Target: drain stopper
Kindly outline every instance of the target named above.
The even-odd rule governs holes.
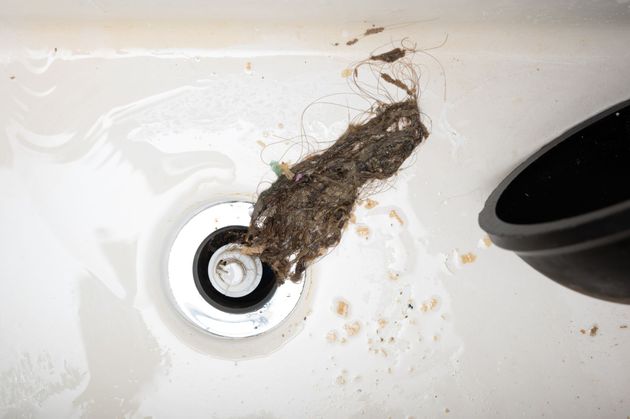
[[[235,298],[242,297],[249,294],[256,289],[261,280],[263,271],[262,265],[259,258],[243,254],[240,251],[241,245],[227,244],[220,248],[212,255],[208,267],[208,273],[209,279],[216,290],[226,296]]]

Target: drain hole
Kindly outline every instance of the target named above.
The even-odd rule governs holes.
[[[232,244],[236,245],[241,244],[248,228],[241,226],[227,226],[213,232],[200,245],[195,255],[193,270],[195,283],[198,291],[209,304],[225,312],[236,313],[250,312],[258,309],[271,299],[277,287],[277,281],[272,269],[266,264],[262,263],[261,270],[258,274],[260,282],[249,287],[240,281],[249,281],[254,273],[246,270],[243,261],[236,259],[224,246]],[[213,271],[217,273],[211,280],[209,272]],[[212,256],[218,252],[224,252],[217,258]],[[250,264],[254,263],[253,258],[245,257],[251,259]],[[210,266],[212,259],[212,264],[217,266]]]

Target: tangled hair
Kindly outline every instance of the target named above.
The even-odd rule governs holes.
[[[403,163],[429,134],[421,119],[418,103],[418,80],[417,69],[406,57],[412,50],[403,46],[359,62],[353,67],[351,83],[355,91],[373,102],[365,121],[351,124],[336,142],[321,152],[309,155],[293,166],[284,165],[277,180],[259,195],[245,239],[245,253],[259,256],[261,260],[271,266],[280,282],[288,279],[297,281],[309,265],[339,243],[344,229],[349,221],[355,204],[366,185],[384,181],[398,172]],[[375,87],[360,82],[357,76],[360,69],[367,67],[378,79]],[[383,82],[396,88],[396,95],[391,94]]]

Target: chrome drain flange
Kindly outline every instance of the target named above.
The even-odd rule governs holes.
[[[168,286],[174,304],[183,317],[197,327],[215,336],[238,338],[259,335],[274,328],[290,315],[300,299],[304,286],[304,278],[296,283],[287,280],[280,288],[270,267],[260,261],[258,257],[248,255],[240,251],[242,239],[247,230],[253,203],[235,201],[215,204],[198,212],[180,229],[171,247],[168,262]]]

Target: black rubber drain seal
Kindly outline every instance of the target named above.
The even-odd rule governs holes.
[[[236,244],[241,244],[247,231],[247,227],[234,225],[221,228],[208,235],[198,248],[194,258],[193,269],[195,284],[202,297],[210,304],[216,308],[225,312],[240,313],[256,311],[271,299],[277,289],[277,281],[272,269],[266,263],[262,263],[263,271],[260,283],[252,292],[242,297],[235,298],[224,295],[213,286],[208,276],[208,265],[213,254],[223,246],[231,243]]]

